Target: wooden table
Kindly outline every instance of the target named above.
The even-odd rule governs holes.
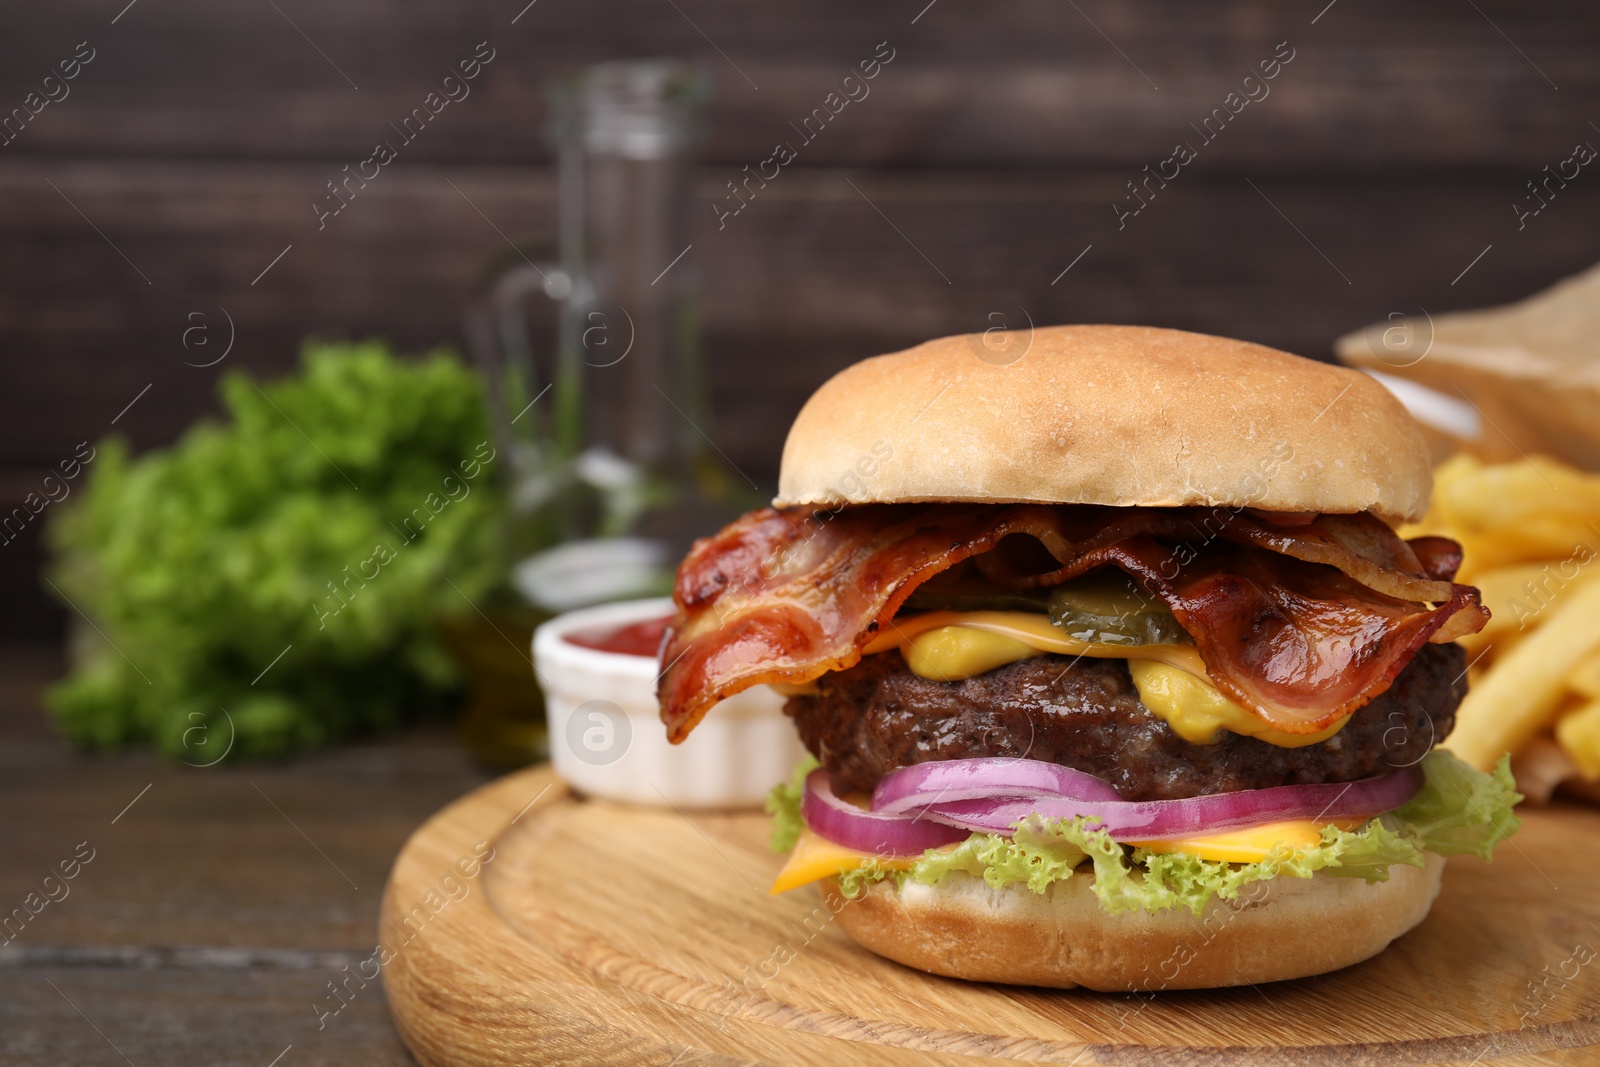
[[[415,729],[385,739],[304,756],[286,765],[199,769],[170,764],[147,752],[100,758],[74,752],[56,736],[39,704],[39,691],[62,667],[53,650],[0,648],[0,986],[0,1067],[13,1064],[204,1065],[264,1067],[413,1064],[394,1027],[381,982],[368,983],[334,1015],[330,988],[373,954],[380,897],[392,863],[411,832],[452,800],[488,781],[445,728]],[[615,1030],[647,997],[597,984],[596,974],[547,962],[516,975],[526,982],[560,983],[558,993]],[[720,863],[735,848],[749,863],[776,862],[761,847],[762,831],[746,827],[727,838],[737,818],[710,815],[683,837],[686,862]],[[1596,1061],[1593,1048],[1563,1048],[1497,1061],[1572,1066]],[[665,1051],[649,1046],[644,1062],[667,1063],[671,1049],[712,1048],[709,1032],[690,1040],[675,1032]],[[760,900],[759,922],[771,924],[814,901],[773,903],[753,887]],[[1529,965],[1507,970],[1503,1011],[1514,1011]],[[1592,984],[1557,1005],[1592,1022]],[[1588,901],[1580,857],[1553,874]],[[1562,943],[1587,936],[1566,914],[1543,914],[1538,921],[1561,927]],[[512,978],[456,975],[488,982],[503,1002],[523,996]],[[520,1026],[536,1023],[535,999],[522,999],[512,1012]],[[74,857],[81,861],[71,881],[45,880]],[[755,1037],[735,1045],[746,1057],[769,1058]],[[605,1043],[582,1044],[585,1023],[567,1034],[583,1056]],[[825,983],[842,962],[812,953]],[[841,939],[826,951],[846,957],[859,950]],[[1506,876],[1527,875],[1517,857],[1508,854]],[[1422,989],[1410,1008],[1422,1010],[1437,990]],[[769,946],[779,934],[759,925],[756,940]],[[471,909],[464,903],[440,917],[453,923]],[[495,998],[469,995],[475,1016]],[[12,909],[28,910],[38,910],[18,928]],[[518,862],[510,847],[496,869]],[[519,792],[506,812],[525,805]],[[1368,1062],[1345,1055],[1329,1062]],[[1389,961],[1404,968],[1406,952]]]
[[[768,822],[761,814],[646,809],[578,797],[543,766],[503,777],[446,807],[418,829],[397,860],[384,910],[391,937],[383,977],[399,1027],[422,1062],[439,1067],[618,1064],[969,1067],[1006,1061],[1133,1067],[1370,1067],[1393,1064],[1482,1067],[1575,1067],[1600,1063],[1600,1017],[1592,962],[1600,903],[1590,887],[1600,831],[1594,812],[1568,803],[1528,810],[1520,833],[1491,866],[1467,855],[1450,860],[1443,892],[1426,922],[1375,959],[1321,977],[1229,989],[1101,994],[966,983],[921,973],[877,958],[843,935],[837,910],[810,888],[773,898],[765,892],[783,861],[767,849]],[[1154,990],[1183,956],[1146,960]],[[598,840],[607,855],[631,858],[590,877]],[[1217,926],[1194,925],[1195,947],[1232,929],[1225,918]]]
[[[305,756],[287,764],[199,770],[167,762],[148,752],[103,758],[76,753],[55,734],[39,702],[40,689],[63,669],[54,649],[0,648],[0,917],[44,900],[44,878],[76,852],[94,856],[71,881],[49,883],[55,897],[0,943],[0,1064],[164,1065],[185,1064],[298,1067],[320,1064],[412,1064],[392,1025],[381,985],[372,983],[319,1029],[318,1007],[329,1008],[327,983],[372,953],[380,895],[391,863],[408,834],[437,808],[489,778],[473,767],[445,726]]]

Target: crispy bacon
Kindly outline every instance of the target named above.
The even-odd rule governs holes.
[[[831,513],[800,508],[755,510],[694,547],[679,569],[675,597],[678,613],[663,642],[659,697],[670,740],[679,743],[717,700],[765,681],[798,683],[853,664],[910,593],[929,578],[970,557],[991,580],[1012,587],[1047,587],[1106,564],[1118,566],[1166,603],[1193,638],[1215,685],[1274,727],[1293,733],[1314,733],[1381,693],[1421,645],[1477,631],[1488,618],[1475,589],[1450,582],[1461,558],[1458,545],[1443,538],[1419,538],[1409,544],[1372,516],[1325,516],[1295,525],[1275,525],[1268,517],[1225,508],[1116,508],[1032,505],[868,505]]]

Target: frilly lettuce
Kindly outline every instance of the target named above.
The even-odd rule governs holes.
[[[222,759],[269,758],[396,725],[406,716],[449,709],[459,699],[461,675],[439,632],[443,615],[472,611],[500,582],[507,568],[501,531],[504,502],[479,375],[444,352],[402,360],[381,343],[309,343],[301,372],[259,385],[241,370],[223,376],[219,388],[227,422],[202,421],[174,444],[134,457],[125,441],[103,440],[81,490],[51,514],[49,578],[60,597],[90,620],[73,643],[74,670],[46,696],[65,735],[78,744],[101,748],[151,740],[171,757],[199,767]]]
[[[1281,876],[1307,878],[1318,872],[1383,882],[1394,864],[1422,867],[1426,850],[1447,856],[1471,852],[1488,861],[1494,847],[1521,825],[1511,808],[1523,798],[1515,792],[1506,758],[1491,775],[1479,772],[1442,750],[1434,750],[1422,762],[1426,785],[1408,804],[1353,831],[1326,826],[1319,845],[1270,855],[1261,861],[1243,864],[1209,860],[1185,853],[1156,854],[1120,845],[1083,818],[1048,820],[1034,815],[1020,822],[1010,837],[977,832],[956,846],[927,852],[907,871],[891,871],[871,860],[840,878],[843,895],[856,898],[870,884],[887,877],[932,885],[956,871],[979,877],[995,889],[1018,884],[1042,895],[1052,883],[1070,878],[1086,858],[1093,863],[1093,891],[1107,912],[1156,911],[1182,906],[1198,916],[1213,898],[1236,899],[1245,885]],[[800,832],[799,787],[812,762],[788,786],[776,787],[767,807],[775,816],[773,846],[788,849]]]
[[[819,764],[815,758],[807,756],[796,767],[789,782],[774,786],[769,792],[764,808],[773,819],[769,841],[769,848],[775,852],[787,852],[793,848],[804,826],[800,811],[805,779]]]
[[[1421,763],[1427,779],[1423,789],[1410,801],[1394,813],[1398,821],[1430,851],[1445,856],[1472,853],[1488,862],[1495,846],[1515,832],[1521,823],[1511,809],[1524,798],[1515,791],[1508,756],[1502,756],[1492,775],[1480,772],[1446,751],[1434,750]]]
[[[974,833],[965,841],[947,850],[929,850],[908,873],[911,879],[930,886],[952,871],[963,871],[999,888],[1013,884],[1023,884],[1036,893],[1043,893],[1051,883],[1067,878],[1099,843],[1100,838],[1120,855],[1121,848],[1103,834],[1081,829],[1082,820],[1058,821],[1053,825],[1035,816],[1021,822],[1010,837],[986,833]]]

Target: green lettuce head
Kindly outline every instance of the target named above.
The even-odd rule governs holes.
[[[201,422],[171,446],[134,458],[118,438],[98,442],[85,491],[51,524],[49,577],[59,595],[92,621],[77,637],[73,673],[47,696],[63,732],[82,745],[99,748],[147,741],[187,763],[272,756],[391,726],[404,716],[449,702],[459,680],[436,627],[442,613],[468,613],[506,572],[500,538],[501,496],[480,383],[476,374],[442,350],[418,359],[397,359],[382,343],[357,344],[306,344],[299,373],[269,384],[233,371],[219,385],[226,420]]]

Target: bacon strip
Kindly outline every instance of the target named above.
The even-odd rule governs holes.
[[[1107,563],[1122,568],[1164,601],[1194,638],[1214,684],[1277,729],[1314,733],[1381,693],[1421,645],[1477,631],[1488,618],[1475,589],[1451,583],[1460,548],[1443,538],[1420,538],[1409,544],[1371,516],[1323,516],[1306,525],[1280,526],[1233,509],[1056,507],[1039,505],[868,505],[833,514],[800,508],[750,512],[711,538],[698,541],[679,569],[675,598],[679,611],[663,643],[659,698],[670,741],[681,742],[717,700],[765,681],[799,683],[850,665],[911,592],[932,576],[972,556],[990,580],[1016,587],[1047,587]]]
[[[1478,619],[1476,589],[1455,585],[1444,603],[1432,608],[1371,590],[1333,567],[1309,565],[1298,558],[1224,541],[1204,549],[1173,581],[1163,578],[1163,565],[1172,549],[1151,537],[1138,537],[1081,558],[1070,569],[1076,574],[1102,563],[1113,563],[1136,577],[1166,602],[1183,628],[1193,636],[1212,682],[1234,701],[1286,733],[1311,733],[1325,728],[1381,693],[1418,650],[1455,618]]]

